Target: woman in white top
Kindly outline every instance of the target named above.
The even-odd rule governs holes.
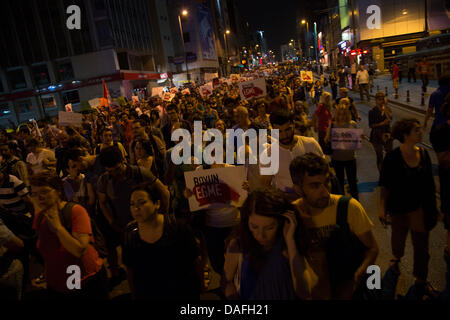
[[[40,142],[36,138],[31,138],[27,144],[27,148],[30,153],[28,155],[26,159],[27,163],[31,169],[33,174],[39,173],[43,171],[52,170],[56,170],[56,162],[55,153],[48,149],[42,147]]]

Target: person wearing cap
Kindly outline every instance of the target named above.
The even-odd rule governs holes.
[[[390,124],[392,119],[392,113],[390,109],[386,103],[386,97],[384,93],[380,91],[375,96],[376,105],[369,113],[369,126],[371,129],[370,140],[375,150],[377,158],[377,166],[379,171],[381,171],[381,166],[384,157],[383,150],[387,153],[391,151],[393,147]]]

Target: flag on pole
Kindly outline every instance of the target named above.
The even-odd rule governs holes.
[[[112,102],[110,94],[106,84],[103,78],[102,80],[103,86],[103,90],[104,104],[106,101],[106,105],[102,105],[102,106],[109,107],[111,110],[111,102]]]

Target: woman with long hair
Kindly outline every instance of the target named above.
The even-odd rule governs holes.
[[[308,299],[316,278],[309,266],[304,256],[299,254],[296,238],[297,221],[294,213],[289,211],[291,207],[290,203],[285,200],[281,191],[272,188],[263,190],[258,190],[250,194],[242,209],[242,218],[236,236],[232,237],[226,252],[222,287],[225,295],[229,299],[254,300],[283,300]]]
[[[343,188],[346,174],[349,186],[350,193],[354,199],[359,200],[359,197],[357,183],[357,175],[356,152],[355,150],[347,150],[333,149],[331,156],[332,161],[331,163],[336,172],[336,176]],[[326,142],[330,141],[332,132],[331,133],[332,128],[341,128],[356,129],[358,126],[356,122],[352,120],[352,115],[349,108],[350,104],[350,100],[346,98],[340,100],[340,104],[336,108],[333,122],[328,131],[325,140]]]

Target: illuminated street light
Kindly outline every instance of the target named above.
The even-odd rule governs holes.
[[[188,11],[186,10],[184,10],[180,13],[184,16],[187,16],[188,15]]]
[[[230,30],[226,30],[226,34],[229,35],[231,33]]]
[[[301,24],[306,24],[306,20],[303,19],[301,22]]]

